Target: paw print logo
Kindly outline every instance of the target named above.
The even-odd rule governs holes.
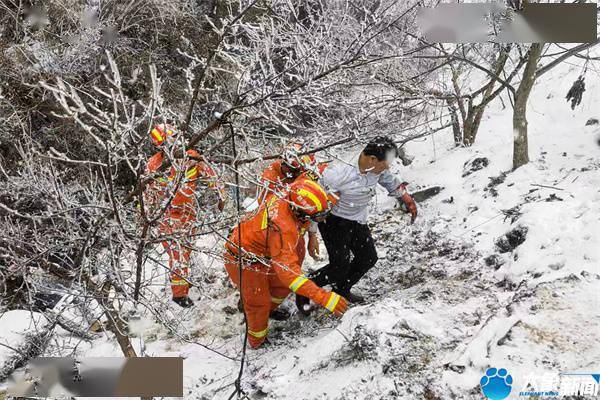
[[[507,370],[503,368],[499,369],[493,368],[489,368],[481,379],[480,382],[483,394],[490,400],[502,400],[508,397],[512,388],[513,379],[511,375],[509,375]]]

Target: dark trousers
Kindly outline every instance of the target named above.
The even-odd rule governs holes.
[[[357,283],[377,262],[377,255],[374,243],[369,227],[360,223],[330,214],[325,221],[319,223],[318,227],[327,250],[329,257],[329,264],[309,275],[310,279],[321,287],[330,284],[335,292],[343,295],[349,292],[351,287]]]

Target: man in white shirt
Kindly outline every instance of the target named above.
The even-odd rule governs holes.
[[[351,293],[350,289],[374,266],[377,260],[377,253],[367,221],[369,203],[375,195],[377,184],[382,185],[393,196],[398,198],[403,205],[404,210],[411,213],[413,223],[417,213],[415,202],[406,191],[406,184],[389,172],[391,162],[398,156],[398,149],[394,142],[386,137],[379,136],[370,141],[359,155],[358,159],[350,163],[336,162],[326,168],[320,182],[329,193],[333,193],[339,198],[326,220],[319,223],[318,227],[328,252],[329,264],[309,275],[311,280],[321,287],[330,284],[335,292],[347,298],[350,302],[359,303],[364,301],[364,297],[356,293]],[[297,304],[300,311],[307,313],[308,298],[297,297]]]

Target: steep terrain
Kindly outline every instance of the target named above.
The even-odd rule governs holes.
[[[512,135],[511,109],[495,103],[485,117],[476,144],[470,148],[453,148],[448,131],[406,146],[415,160],[410,166],[394,168],[415,190],[437,185],[445,188],[436,196],[420,204],[417,223],[408,226],[408,218],[393,207],[393,201],[381,191],[372,210],[370,224],[377,242],[380,261],[359,285],[369,303],[351,308],[340,320],[320,310],[307,318],[295,314],[286,322],[271,322],[270,344],[256,351],[248,350],[242,383],[250,398],[279,399],[482,399],[478,381],[488,367],[505,367],[513,377],[513,396],[524,387],[528,373],[588,372],[600,362],[600,349],[592,338],[600,332],[600,235],[600,125],[585,126],[588,119],[600,117],[597,105],[600,100],[599,73],[593,69],[588,74],[588,87],[581,106],[572,111],[563,98],[581,68],[566,64],[545,75],[534,87],[529,107],[530,163],[511,173]],[[243,327],[241,314],[236,311],[237,293],[230,287],[219,262],[197,257],[209,272],[198,279],[204,284],[191,291],[197,306],[183,313],[174,307],[164,311],[165,318],[182,319],[192,335],[186,342],[161,328],[149,318],[142,318],[136,328],[142,338],[133,343],[147,355],[180,355],[184,357],[186,398],[227,399],[238,373]],[[91,342],[78,342],[78,352],[87,356],[120,356],[118,346],[104,337]],[[205,238],[199,245],[214,249],[215,239]],[[296,311],[290,299],[283,306]],[[308,269],[321,265],[309,260]]]

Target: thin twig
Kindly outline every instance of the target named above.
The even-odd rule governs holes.
[[[546,188],[558,190],[563,191],[564,189],[552,186],[543,185],[539,184],[531,184],[531,186],[541,187]]]

